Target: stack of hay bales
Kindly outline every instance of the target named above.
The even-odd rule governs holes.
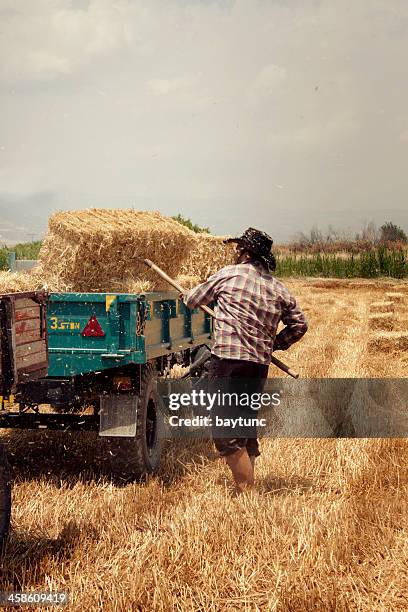
[[[137,257],[150,259],[159,265],[171,277],[177,276],[181,265],[189,255],[194,233],[176,221],[164,216],[157,212],[142,212],[131,210],[90,209],[78,211],[62,212],[52,215],[49,220],[49,230],[39,256],[40,266],[44,278],[62,291],[104,292],[139,291],[169,289],[169,285],[143,264],[137,261]]]

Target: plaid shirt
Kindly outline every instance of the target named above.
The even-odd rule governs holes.
[[[221,358],[245,360],[269,364],[273,350],[284,350],[303,336],[307,329],[307,322],[303,313],[298,307],[296,301],[283,284],[270,274],[260,263],[244,263],[224,267],[203,283],[192,289],[185,295],[184,302],[190,309],[216,301],[215,312],[214,342],[211,353]],[[277,327],[281,320],[286,327],[276,335]]]

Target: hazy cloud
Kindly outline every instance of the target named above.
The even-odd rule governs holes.
[[[64,0],[37,0],[31,3],[24,0],[14,0],[10,2],[2,0],[3,34],[1,38],[0,51],[3,59],[0,65],[0,76],[3,80],[15,82],[21,79],[34,80],[49,80],[68,75],[117,48],[131,43],[131,36],[127,21],[129,14],[129,4],[117,3],[106,0],[92,0],[85,10],[71,8],[70,3]]]
[[[267,103],[272,101],[274,95],[276,95],[278,87],[282,84],[286,76],[286,69],[280,66],[270,64],[261,68],[248,89],[248,96],[249,102],[256,106],[260,103]]]
[[[155,94],[161,95],[165,95],[189,91],[192,89],[194,89],[197,83],[198,79],[197,77],[190,77],[178,77],[170,79],[162,79],[156,78],[148,81],[147,85],[150,90]]]

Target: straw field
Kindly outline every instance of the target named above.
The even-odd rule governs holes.
[[[233,500],[229,495],[230,477],[209,443],[170,444],[159,473],[143,484],[111,484],[98,443],[91,434],[5,432],[15,480],[13,496],[13,530],[3,561],[1,589],[67,589],[71,595],[70,610],[139,611],[239,611],[243,610],[312,611],[363,611],[408,610],[408,472],[408,442],[403,439],[278,439],[261,441],[263,453],[256,466],[258,489],[254,495]],[[305,310],[311,327],[303,340],[281,356],[305,377],[405,377],[408,357],[396,341],[373,352],[369,343],[383,332],[370,326],[371,304],[393,300],[386,293],[401,293],[403,298],[394,301],[392,334],[403,337],[408,328],[408,284],[403,282],[350,280],[288,279],[287,284]],[[271,367],[270,376],[281,375]]]
[[[302,341],[292,347],[285,357],[296,365],[302,377],[318,378],[323,377],[403,377],[407,374],[408,356],[403,348],[408,327],[408,282],[383,279],[373,280],[355,279],[285,279],[285,285],[296,295],[307,316],[310,328]],[[371,349],[374,342],[384,334],[391,339],[384,352]],[[372,322],[374,315],[387,321],[387,331],[375,329]],[[388,296],[393,292],[398,294],[398,300],[392,301]],[[392,314],[392,325],[387,317],[388,312]],[[280,375],[276,370],[271,375]]]

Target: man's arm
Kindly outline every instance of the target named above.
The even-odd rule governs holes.
[[[282,312],[281,321],[285,324],[285,328],[278,333],[275,339],[273,350],[286,350],[294,343],[298,341],[306,332],[308,328],[308,325],[304,314],[297,305],[295,298],[289,294],[285,300]]]
[[[193,309],[201,305],[206,305],[216,300],[221,281],[223,277],[222,270],[221,270],[211,276],[204,282],[187,292],[184,297],[184,302],[189,309]]]

